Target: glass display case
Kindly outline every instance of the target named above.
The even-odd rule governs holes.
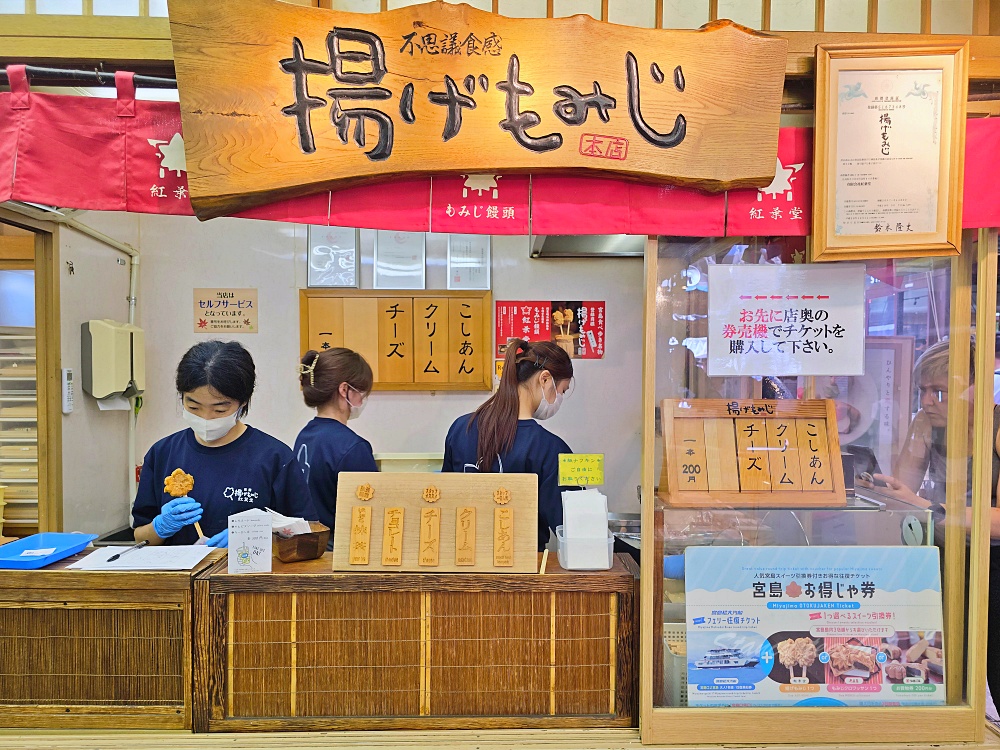
[[[853,263],[806,264],[805,238],[650,238],[647,242],[642,513],[643,617],[642,737],[644,743],[695,744],[908,741],[972,741],[982,737],[986,624],[985,587],[991,507],[996,495],[993,390],[996,300],[996,233],[967,231],[960,257],[889,259]],[[803,331],[813,344],[751,365],[740,355]],[[832,311],[802,278],[835,286],[839,276],[858,303]],[[838,314],[852,318],[843,337],[827,338]],[[732,297],[733,327],[722,325],[722,294]],[[814,356],[822,342],[838,347],[835,356]],[[837,737],[820,735],[819,727],[836,727]]]

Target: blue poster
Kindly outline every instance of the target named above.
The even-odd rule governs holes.
[[[942,605],[938,548],[937,547],[690,547],[685,554],[688,698],[689,706],[872,706],[941,705],[945,703]]]

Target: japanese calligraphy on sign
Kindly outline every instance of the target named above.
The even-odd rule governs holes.
[[[337,347],[346,347],[361,353],[373,368],[374,388],[380,390],[486,390],[491,386],[492,374],[487,316],[490,309],[489,292],[406,292],[407,296],[390,296],[386,293],[356,290],[334,291],[307,289],[300,292],[300,337],[302,350],[322,351]]]
[[[705,507],[715,505],[734,507],[765,505],[769,507],[815,503],[837,505],[846,502],[834,403],[830,400],[729,401],[718,399],[702,399],[691,401],[664,400],[661,405],[664,453],[660,490],[670,504],[685,507]]]
[[[599,486],[604,484],[604,454],[571,454],[559,454],[559,474],[558,483],[562,486]]]
[[[864,267],[859,264],[841,264],[835,267],[810,264],[782,265],[717,265],[708,266],[709,302],[708,370],[709,376],[858,375],[863,373],[865,323],[864,288]]]
[[[496,357],[504,357],[508,341],[518,338],[530,341],[550,340],[565,350],[571,358],[586,359],[604,359],[606,339],[606,302],[600,301],[496,301]]]
[[[765,187],[773,178],[787,41],[754,33],[723,20],[698,31],[658,30],[605,24],[583,16],[561,19],[514,19],[446,3],[429,3],[376,14],[356,14],[300,8],[273,0],[173,1],[170,21],[180,96],[192,207],[201,218],[372,177],[431,172],[483,173],[577,169],[618,173],[659,182],[695,185],[714,191],[735,187]],[[583,56],[578,52],[600,46],[601,55]],[[753,68],[752,83],[737,72]]]
[[[258,333],[258,289],[234,289],[196,288],[193,293],[194,301],[194,333]]]
[[[832,259],[957,254],[961,223],[962,168],[966,101],[968,44],[909,46],[899,50],[820,47],[817,60],[817,100],[814,259]]]
[[[819,701],[858,706],[944,704],[946,696],[942,605],[938,548],[931,546],[836,547],[706,546],[688,548],[685,587],[687,610],[687,697],[690,706],[793,706]]]
[[[531,474],[367,472],[341,474],[333,536],[333,571],[343,571],[532,573],[537,572],[538,500],[538,478]],[[369,485],[372,498],[360,503],[355,496],[358,486]]]

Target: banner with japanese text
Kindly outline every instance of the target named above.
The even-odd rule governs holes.
[[[688,704],[693,707],[756,706],[870,706],[943,705],[946,699],[939,550],[934,546],[838,547],[756,547],[716,546],[687,548],[685,559]]]
[[[572,359],[603,359],[605,350],[606,306],[605,301],[496,301],[496,356],[501,359],[506,354],[508,342],[515,338],[531,341],[552,341],[566,351]]]
[[[750,265],[731,265],[715,264],[708,266],[708,376],[862,375],[864,367],[865,308],[864,301],[865,268],[863,264],[798,264],[790,265],[765,263]]]

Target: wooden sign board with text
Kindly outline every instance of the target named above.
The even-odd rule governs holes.
[[[386,473],[342,472],[339,476],[334,535],[333,570],[338,572],[393,571],[420,572],[537,573],[537,477],[533,474]]]
[[[360,353],[373,368],[374,390],[490,390],[492,386],[491,310],[491,296],[489,292],[335,290],[303,288],[300,292],[300,345],[302,351],[346,347]]]
[[[774,175],[787,42],[722,20],[697,31],[650,29],[599,22],[585,15],[554,19],[510,18],[440,1],[368,15],[297,6],[276,0],[170,0],[170,23],[183,126],[191,204],[201,220],[257,205],[375,178],[415,174],[574,171],[609,174],[711,190],[768,186]]]
[[[661,405],[664,450],[663,473],[658,493],[669,505],[677,507],[781,507],[840,506],[847,502],[834,404],[833,400],[746,400],[696,399],[692,400],[664,400]]]

